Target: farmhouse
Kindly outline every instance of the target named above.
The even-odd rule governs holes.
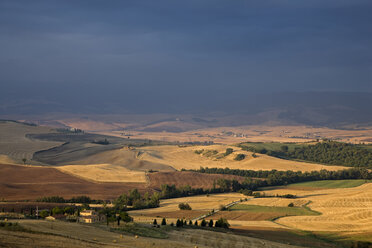
[[[88,223],[93,223],[101,221],[105,221],[104,220],[105,217],[98,214],[96,211],[92,210],[85,210],[81,212],[80,211],[80,215],[79,222]]]

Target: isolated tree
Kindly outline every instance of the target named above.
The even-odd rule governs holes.
[[[166,225],[166,220],[167,219],[163,218],[161,224],[162,225]]]
[[[188,224],[191,225],[192,225],[192,221],[190,219]]]
[[[179,207],[180,210],[192,210],[192,209],[188,203],[180,203],[178,207]]]
[[[22,159],[22,160],[24,164],[26,163],[27,159],[25,158]]]
[[[155,219],[154,218],[153,225],[157,225],[157,220]]]
[[[120,226],[121,215],[120,217],[119,213],[116,219],[117,219],[117,225]]]
[[[201,223],[201,226],[204,227],[208,224],[207,223],[205,219],[203,219]]]
[[[213,227],[213,223],[214,224],[212,219],[211,219],[208,224],[209,227]]]
[[[233,149],[231,148],[227,148],[224,155],[226,156],[232,153],[233,153]]]
[[[181,221],[178,219],[177,218],[176,227],[181,227]]]
[[[234,159],[234,160],[239,161],[243,160],[244,158],[245,160],[245,155],[243,154],[237,154],[235,158]]]
[[[197,226],[198,226],[198,221],[196,219],[194,225]]]

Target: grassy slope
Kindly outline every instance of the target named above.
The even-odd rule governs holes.
[[[150,225],[130,224],[126,225],[122,224],[117,230],[117,225],[111,225],[111,230],[104,225],[88,225],[58,221],[52,222],[37,220],[24,220],[19,221],[21,225],[33,231],[47,233],[53,238],[56,234],[60,237],[67,237],[81,242],[85,242],[85,244],[71,246],[69,243],[67,247],[96,247],[97,244],[103,247],[139,247],[143,248],[150,247],[168,248],[179,247],[193,247],[197,246],[202,247],[259,247],[265,244],[265,247],[282,248],[288,247],[288,245],[260,239],[228,233],[208,231],[207,229],[181,228],[166,226],[167,227],[154,228]],[[7,237],[9,232],[2,234],[0,229],[0,242]],[[47,243],[43,247],[56,247]],[[23,240],[23,245],[30,241]],[[32,245],[39,247],[37,242]],[[135,238],[134,234],[140,236]],[[133,226],[134,230],[129,229]]]

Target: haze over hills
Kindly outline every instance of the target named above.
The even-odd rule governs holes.
[[[147,96],[145,100],[140,98],[136,100],[125,98],[116,101],[109,97],[98,99],[87,97],[70,101],[58,99],[53,101],[30,97],[22,100],[10,101],[5,98],[1,99],[0,117],[4,119],[20,119],[43,122],[53,126],[64,124],[55,120],[75,117],[100,120],[108,124],[128,120],[128,116],[147,126],[146,131],[161,131],[163,128],[157,129],[156,124],[162,122],[169,122],[168,131],[181,131],[197,129],[203,127],[236,126],[262,124],[281,125],[279,124],[321,126],[334,127],[338,128],[350,125],[367,125],[372,123],[372,93],[348,92],[288,92],[286,93],[256,94],[246,94],[238,93],[236,97],[229,95],[214,99],[193,98],[187,99],[187,97],[171,104],[164,99],[156,99],[157,95]],[[176,120],[184,125],[171,125]],[[119,117],[123,114],[127,117]],[[93,116],[100,116],[98,119]]]

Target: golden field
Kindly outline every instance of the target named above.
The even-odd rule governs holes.
[[[285,160],[261,154],[257,154],[258,157],[252,158],[252,152],[244,151],[237,147],[224,145],[212,145],[210,146],[191,146],[187,147],[171,146],[152,146],[139,148],[135,151],[140,151],[141,155],[137,157],[142,160],[160,164],[167,164],[178,170],[183,169],[198,169],[201,167],[212,167],[248,170],[282,170],[305,171],[311,171],[324,169],[331,170],[338,170],[345,169],[345,167],[339,166],[327,166],[313,163],[297,162],[298,161]],[[220,154],[209,156],[196,154],[195,151],[200,149],[209,150],[217,150]],[[235,149],[233,153],[225,157],[219,158],[219,155],[225,152],[228,147]],[[239,153],[246,154],[246,159],[239,161],[235,161],[234,158]]]
[[[277,222],[286,226],[303,230],[314,231],[328,231],[342,233],[346,235],[354,235],[364,233],[372,232],[372,214],[371,210],[372,206],[372,183],[368,183],[361,186],[353,188],[326,189],[322,190],[318,190],[309,195],[309,192],[297,192],[298,196],[303,196],[312,202],[308,206],[308,207],[323,214],[319,216],[305,216],[287,217],[279,219]]]
[[[140,210],[130,211],[131,215],[136,216],[134,215],[149,214],[149,213],[153,214],[157,212],[171,212],[179,210],[178,205],[180,203],[188,203],[193,210],[204,211],[210,211],[219,209],[219,205],[225,205],[232,202],[237,201],[246,197],[242,194],[238,193],[227,193],[225,194],[216,194],[195,196],[178,198],[169,199],[161,200],[160,207],[158,208]]]
[[[87,165],[70,165],[54,167],[62,172],[74,175],[81,178],[98,182],[129,182],[146,183],[146,179],[145,172],[141,171],[136,171],[130,170],[118,165],[106,164],[91,164]]]
[[[131,130],[126,131],[96,130],[90,130],[97,133],[122,137],[129,133],[133,139],[147,139],[167,141],[171,142],[212,141],[216,143],[229,144],[244,142],[307,142],[323,138],[334,139],[345,142],[356,143],[364,142],[367,143],[372,143],[369,139],[372,139],[372,127],[368,127],[361,129],[342,130],[325,127],[315,127],[300,125],[291,126],[287,125],[278,125],[274,126],[266,125],[251,125],[247,126],[230,127],[230,126],[211,128],[193,129],[189,131],[179,132],[171,132],[164,128],[164,131],[156,131],[158,132]],[[228,134],[225,132],[231,132],[234,134]],[[244,135],[243,138],[239,136]]]
[[[267,198],[254,198],[248,197],[248,201],[244,201],[239,204],[275,207],[287,207],[289,203],[294,203],[294,207],[302,207],[305,205],[313,211],[319,212],[319,215],[281,217],[273,221],[267,221],[268,218],[273,217],[268,213],[256,213],[240,211],[228,211],[218,212],[206,219],[217,219],[221,217],[226,218],[233,228],[259,227],[276,228],[284,228],[288,230],[302,230],[317,233],[333,233],[347,239],[355,237],[363,237],[364,240],[372,241],[372,239],[369,234],[372,233],[372,183],[366,183],[360,186],[352,188],[318,189],[312,191],[297,189],[277,189],[264,191],[268,195],[273,195],[294,194],[299,198],[293,199],[289,199],[273,197]],[[170,221],[174,221],[178,218],[188,218],[187,215],[178,209],[178,203],[188,203],[192,208],[190,215],[194,210],[198,211],[203,210],[207,212],[218,209],[221,204],[225,205],[231,202],[246,198],[246,196],[235,193],[229,194],[218,194],[206,196],[199,196],[162,200],[160,208],[132,211],[129,213],[137,220],[147,222],[157,217],[166,217],[165,212],[174,213]]]

